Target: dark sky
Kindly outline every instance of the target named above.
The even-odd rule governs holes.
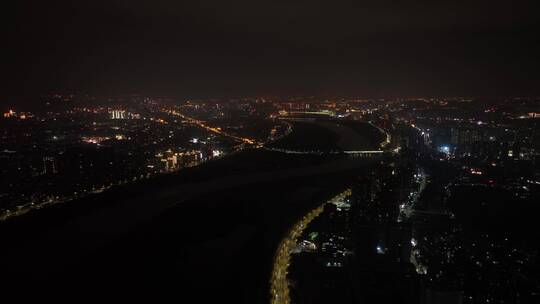
[[[367,96],[456,95],[532,95],[540,93],[540,42],[539,11],[531,5],[536,1],[505,0],[477,1],[439,1],[435,0],[397,1],[380,0],[362,1],[298,1],[270,0],[266,1],[202,0],[185,1],[161,0],[26,1],[20,0],[13,8],[3,9],[9,24],[3,43],[9,52],[2,58],[3,76],[1,97],[53,92],[110,93],[114,94],[133,93],[196,97],[265,94],[275,95],[296,94],[354,95]]]

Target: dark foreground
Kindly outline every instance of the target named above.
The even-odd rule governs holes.
[[[0,288],[5,299],[52,301],[56,303],[108,301],[138,301],[194,303],[217,301],[240,303],[267,303],[269,291],[268,282],[275,248],[290,225],[306,211],[350,184],[353,177],[363,173],[373,160],[366,159],[326,158],[301,159],[262,151],[249,152],[174,176],[163,177],[145,184],[132,185],[61,207],[53,208],[1,226],[0,233],[3,242],[0,260],[2,279]]]

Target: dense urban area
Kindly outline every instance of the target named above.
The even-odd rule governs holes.
[[[469,98],[461,97],[369,99],[361,98],[271,97],[195,100],[138,96],[111,97],[70,95],[49,95],[40,97],[38,106],[19,105],[4,109],[0,122],[1,171],[0,220],[5,227],[47,211],[97,199],[151,183],[162,184],[170,178],[188,179],[190,172],[208,178],[226,177],[236,187],[252,187],[234,178],[249,172],[251,183],[264,184],[295,176],[300,184],[315,172],[332,174],[344,169],[343,180],[333,179],[325,193],[311,196],[297,193],[288,198],[302,197],[308,201],[284,218],[277,235],[260,247],[268,251],[270,268],[256,287],[255,298],[277,303],[538,303],[540,299],[540,248],[537,241],[540,235],[533,226],[540,210],[540,98]],[[155,231],[168,231],[170,219],[159,222]],[[259,196],[254,189],[245,189],[247,197]],[[197,187],[184,190],[196,199]],[[274,192],[292,186],[276,186]],[[211,186],[201,184],[201,193]],[[306,189],[318,188],[310,184]]]

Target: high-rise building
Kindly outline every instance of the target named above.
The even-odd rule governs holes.
[[[56,174],[58,171],[57,167],[56,160],[54,157],[46,156],[48,157],[43,157],[43,174]]]

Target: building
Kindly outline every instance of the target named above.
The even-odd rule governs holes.
[[[47,157],[43,157],[43,174],[46,175],[50,175],[58,173],[58,171],[57,162],[55,157],[45,156]]]
[[[127,118],[126,111],[122,110],[111,110],[110,112],[109,110],[110,119],[125,119]]]

